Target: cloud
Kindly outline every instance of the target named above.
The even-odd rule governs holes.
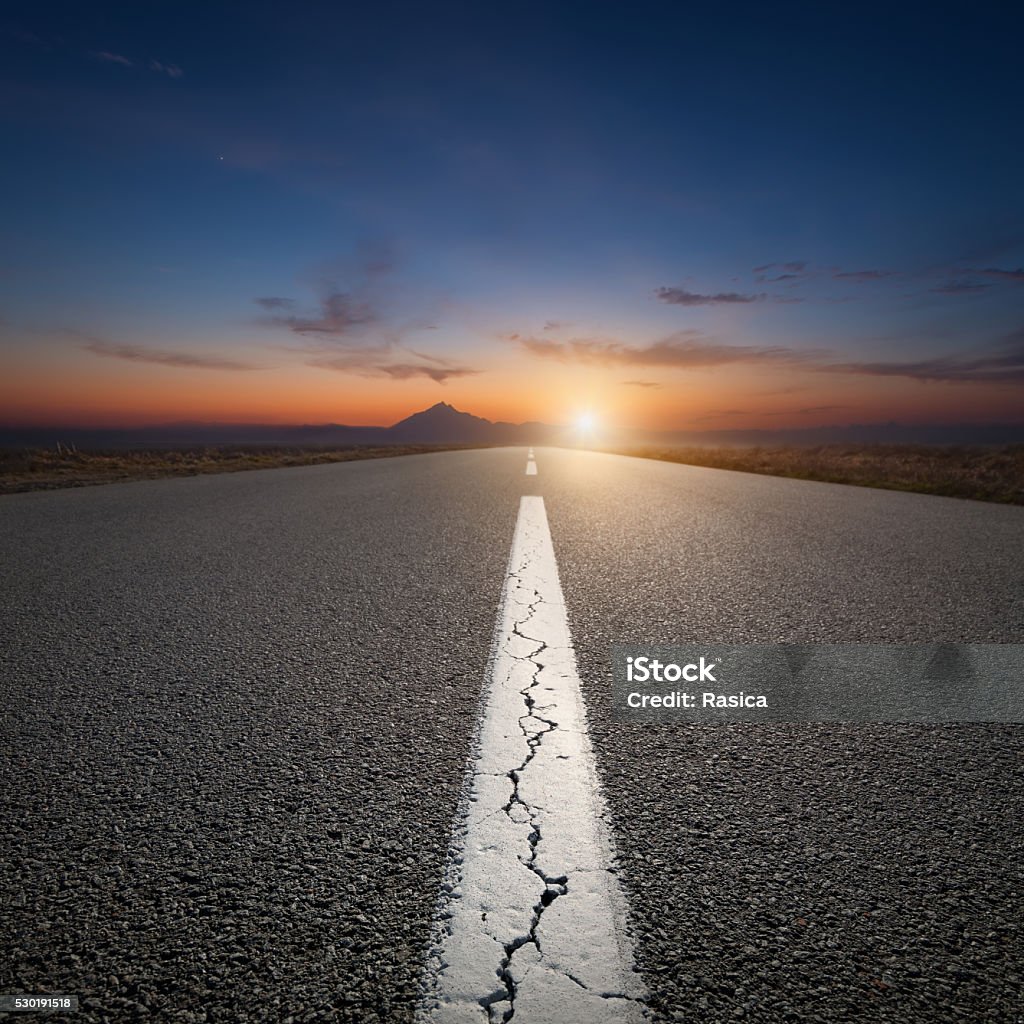
[[[694,424],[722,418],[739,416],[781,417],[803,416],[844,410],[851,407],[844,405],[822,405],[796,409],[766,410],[757,411],[734,409],[711,410],[701,415],[692,418],[687,421]]]
[[[812,275],[808,270],[809,264],[805,261],[790,261],[783,263],[772,263],[753,268],[752,272],[755,276],[755,280],[759,283],[783,283],[801,281]]]
[[[107,51],[89,51],[89,55],[95,59],[103,62],[117,64],[124,67],[133,68],[137,66],[144,67],[152,72],[164,74],[173,79],[181,78],[184,73],[181,67],[173,63],[163,62],[151,58],[146,62],[136,61],[120,54]]]
[[[965,249],[959,259],[961,263],[969,263],[989,262],[1017,252],[1024,243],[1024,232],[1019,229],[1009,229],[1002,234],[994,236],[988,235],[982,238],[976,237]]]
[[[384,280],[395,268],[395,259],[389,247],[381,242],[362,241],[356,247],[355,252],[320,265],[310,282],[319,299],[317,310],[303,314],[294,312],[295,300],[278,296],[258,297],[253,301],[271,314],[261,319],[262,324],[286,329],[295,334],[320,337],[327,342],[333,339],[343,344],[350,344],[352,336],[364,333],[363,329],[371,325],[381,325],[385,318],[381,312],[391,306],[388,283]]]
[[[1024,268],[1010,269],[1003,269],[992,267],[978,270],[972,272],[998,277],[1017,282],[1024,282]]]
[[[450,367],[453,363],[447,358],[433,354],[423,352],[409,348],[407,351],[417,358],[436,365],[446,367]]]
[[[993,286],[988,283],[983,283],[967,281],[950,281],[945,284],[928,290],[934,293],[951,295],[962,294],[976,294],[987,290]]]
[[[403,346],[403,339],[416,332],[437,330],[437,324],[422,316],[396,321],[393,309],[408,302],[406,296],[393,297],[394,285],[387,280],[397,263],[388,244],[365,241],[357,245],[355,252],[319,266],[311,282],[320,294],[317,311],[296,313],[296,301],[283,296],[262,296],[252,300],[268,314],[258,319],[261,324],[285,329],[304,340],[294,341],[287,351],[300,354],[307,365],[336,372],[396,380],[426,378],[442,384],[448,380],[484,372],[436,354],[419,351]]]
[[[716,305],[721,304],[750,303],[762,301],[767,297],[763,294],[753,295],[746,295],[734,292],[724,292],[713,294],[702,294],[690,292],[684,289],[675,287],[660,287],[654,290],[658,299],[669,304],[685,306]]]
[[[900,376],[922,381],[966,382],[989,382],[1024,381],[1024,327],[1010,335],[999,345],[980,354],[963,353],[904,362],[863,362],[830,365],[822,368],[835,372],[875,376]]]
[[[790,394],[802,392],[809,390],[808,384],[797,384],[795,385],[789,385],[764,391],[755,392],[759,396],[773,396]]]
[[[441,384],[445,383],[448,379],[464,377],[478,374],[482,371],[470,367],[455,365],[439,356],[420,356],[430,361],[424,364],[390,361],[390,346],[377,346],[331,355],[321,355],[309,360],[308,365],[319,368],[374,377],[384,376],[396,380],[405,380],[424,377]]]
[[[174,79],[182,77],[183,71],[178,65],[169,63],[163,63],[151,58],[148,64],[149,69],[154,72],[163,73]]]
[[[394,379],[403,380],[421,376],[442,383],[451,378],[456,378],[480,374],[480,370],[467,367],[441,367],[434,365],[404,364],[384,364],[378,368],[380,372]]]
[[[1001,343],[978,353],[966,352],[917,360],[837,362],[833,352],[785,347],[725,344],[694,330],[681,331],[646,345],[630,345],[613,338],[581,337],[559,340],[515,333],[503,335],[503,339],[538,357],[597,366],[636,366],[672,369],[700,369],[743,364],[772,365],[814,372],[882,377],[902,377],[922,381],[968,382],[995,383],[1024,380],[1024,327],[1002,339]],[[806,407],[801,414],[832,411],[833,407]],[[655,382],[625,381],[631,386],[647,386]],[[801,386],[768,393],[784,393],[805,388]]]
[[[749,346],[724,344],[708,339],[698,331],[689,330],[675,333],[645,346],[631,346],[613,339],[595,338],[574,338],[563,341],[513,334],[503,336],[533,355],[565,361],[596,365],[624,365],[694,369],[741,363],[769,363],[798,364],[812,358],[813,354],[779,346]]]
[[[867,282],[874,281],[893,276],[895,272],[876,269],[865,269],[867,270],[849,271],[840,271],[833,274],[833,278],[839,280],[846,280],[856,282]]]
[[[121,55],[107,51],[90,51],[90,56],[98,60],[109,63],[114,63],[126,67],[133,67],[135,66],[133,61]]]
[[[641,380],[628,380],[621,382],[622,386],[628,386],[649,389],[655,389],[663,387],[661,383],[653,381]]]
[[[807,261],[793,261],[785,263],[772,263],[753,268],[755,279],[760,283],[777,283],[803,281],[826,274],[837,280],[859,283],[864,283],[896,276],[894,271],[873,268],[849,271],[844,271],[834,267],[824,267],[813,269]],[[769,272],[774,272],[774,276],[769,276]]]
[[[373,323],[377,320],[377,316],[367,301],[353,297],[349,292],[333,291],[321,298],[319,313],[304,316],[279,314],[266,317],[262,322],[273,326],[284,327],[299,335],[326,335],[343,336],[351,334],[353,330]],[[267,309],[291,308],[292,300],[271,297],[267,299],[255,299],[257,303]]]
[[[249,363],[216,356],[157,349],[152,349],[130,344],[115,344],[96,339],[91,339],[81,345],[82,349],[98,356],[128,361],[155,364],[180,368],[192,368],[216,370],[247,371],[260,368]]]
[[[687,422],[695,424],[714,420],[727,417],[751,415],[747,410],[733,409],[722,409],[720,410],[711,410],[701,415],[689,418]]]
[[[789,274],[797,275],[803,273],[809,265],[806,261],[792,261],[783,263],[769,263],[752,269],[753,274],[763,274],[774,269],[779,269]]]
[[[24,43],[35,45],[47,46],[45,41],[33,32],[16,27],[8,26],[3,29],[0,29],[0,33],[11,36]]]

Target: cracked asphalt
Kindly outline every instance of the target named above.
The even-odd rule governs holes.
[[[464,806],[461,810],[433,949],[427,963],[422,1024],[498,1024],[516,1019],[548,1024],[618,1024],[641,1019],[631,953],[623,954],[621,922],[627,917],[611,855],[591,750],[586,738],[584,712],[543,501],[534,496],[521,504],[495,636],[495,654]]]
[[[613,642],[762,641],[1024,641],[1024,509],[786,480],[585,453],[537,450],[538,477],[524,478],[525,449],[464,452],[7,496],[0,503],[2,686],[4,856],[0,868],[7,905],[0,990],[79,994],[84,1010],[69,1021],[409,1021],[473,731],[520,494],[544,495],[577,654],[595,752],[621,856],[639,962],[657,1021],[1021,1021],[1024,1017],[1021,867],[1024,862],[1024,728],[1015,726],[639,726],[611,722],[609,648]]]
[[[637,956],[657,1019],[666,1021],[971,1022],[1017,1024],[1024,1019],[1024,727],[869,725],[633,725],[610,720],[610,645],[615,642],[1024,641],[1024,509],[579,453],[543,452],[541,474],[600,773],[613,815],[637,937]]]
[[[477,709],[520,494],[519,455],[468,451],[454,461],[440,455],[16,495],[0,503],[3,566],[3,857],[0,886],[7,897],[0,990],[79,993],[85,1011],[68,1019],[206,1021],[404,1020],[410,1018]]]

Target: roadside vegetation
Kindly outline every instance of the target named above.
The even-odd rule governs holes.
[[[474,447],[480,445],[446,445],[410,444],[385,446],[305,447],[265,446],[203,446],[166,449],[82,451],[63,445],[48,449],[0,449],[0,494],[137,480],[351,461]]]
[[[991,446],[946,446],[867,444],[832,444],[815,447],[780,446],[746,447],[621,446],[602,449],[614,453],[720,469],[1024,505],[1024,445]],[[479,444],[399,444],[383,446],[296,447],[280,446],[198,446],[167,449],[79,451],[64,445],[49,449],[0,449],[0,494],[146,479],[318,464],[483,447]]]
[[[628,446],[604,449],[622,454],[721,469],[878,488],[909,491],[1003,503],[1024,504],[1024,445],[991,446],[946,446],[867,444],[831,444],[814,447],[797,446],[730,448]]]

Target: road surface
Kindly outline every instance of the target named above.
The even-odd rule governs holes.
[[[1024,726],[624,725],[610,720],[609,644],[619,641],[1024,641],[1024,509],[540,448],[528,477],[526,449],[496,449],[14,495],[1,500],[4,854],[0,869],[7,914],[0,969],[0,991],[77,993],[84,1009],[67,1020],[274,1021],[411,1021],[476,730],[521,498],[543,497],[628,914],[636,965],[654,1021],[1021,1021],[1023,1004]]]

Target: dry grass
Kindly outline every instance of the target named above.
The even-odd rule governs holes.
[[[989,447],[942,447],[874,444],[854,445],[835,444],[816,447],[703,448],[675,446],[631,446],[606,449],[617,453],[707,467],[1024,505],[1024,445]],[[373,447],[202,446],[173,449],[108,451],[0,450],[0,494],[154,478],[328,463],[478,447],[474,445],[393,445]]]
[[[205,446],[171,449],[87,451],[25,450],[0,449],[0,494],[166,477],[307,465],[389,457],[479,446],[457,445],[392,445],[379,447],[361,446],[314,448],[271,446]]]
[[[935,447],[922,445],[852,444],[832,444],[815,447],[793,447],[716,448],[635,446],[607,449],[618,453],[707,467],[888,489],[901,490],[1004,503],[1024,504],[1024,445]]]

